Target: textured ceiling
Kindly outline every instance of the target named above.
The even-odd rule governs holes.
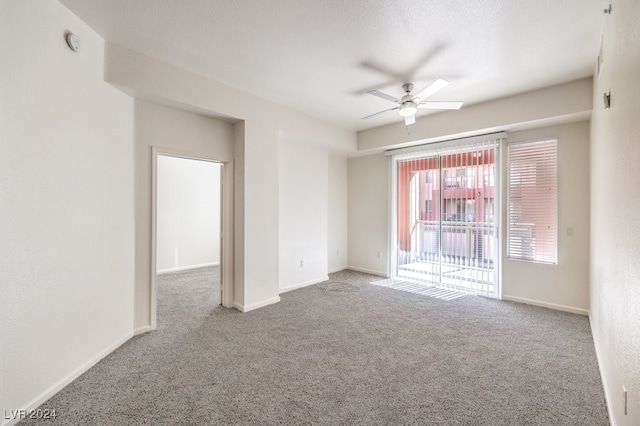
[[[428,100],[458,100],[470,104],[568,81],[592,75],[598,51],[605,2],[600,0],[217,0],[61,0],[64,4],[107,40],[141,52],[348,129],[360,130],[402,120],[395,110],[364,121],[362,117],[393,106],[390,102],[368,95],[366,91],[374,88],[398,97],[402,96],[401,84],[410,81],[419,89],[440,76],[452,83]],[[420,110],[418,117],[430,111]]]

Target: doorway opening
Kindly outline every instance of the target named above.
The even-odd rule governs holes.
[[[394,156],[394,183],[395,191],[393,252],[392,277],[417,284],[500,298],[498,265],[499,255],[497,207],[499,203],[498,179],[499,153],[497,140],[460,145],[454,145]]]
[[[153,309],[154,323],[162,327],[175,318],[180,322],[184,321],[184,311],[193,316],[205,316],[222,303],[222,212],[223,164],[216,161],[155,153],[155,181],[153,210],[154,246],[153,255],[154,261],[152,291],[155,302]]]

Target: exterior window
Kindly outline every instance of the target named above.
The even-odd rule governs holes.
[[[475,188],[476,186],[476,170],[474,167],[470,167],[465,169],[465,183],[464,188]]]
[[[444,169],[444,188],[447,189],[458,188],[458,182],[453,169]]]
[[[508,229],[507,256],[512,259],[524,260],[557,264],[557,140],[552,140],[508,144]]]
[[[466,188],[473,188],[476,186],[475,169],[476,168],[470,167],[466,168],[450,169],[444,169],[444,181],[445,189]]]
[[[433,181],[433,171],[430,170],[426,172],[426,183],[432,183]]]
[[[431,200],[425,200],[425,212],[428,213],[432,213],[433,211],[433,201]]]
[[[489,166],[491,167],[485,167],[483,171],[484,179],[484,187],[494,187],[495,185],[495,170],[493,165]]]
[[[487,222],[494,222],[495,201],[493,198],[484,198],[484,221]]]

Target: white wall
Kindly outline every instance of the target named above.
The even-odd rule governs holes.
[[[243,306],[245,298],[244,285],[245,280],[244,277],[245,255],[244,246],[245,237],[244,230],[245,230],[244,207],[245,194],[244,190],[245,186],[244,178],[245,174],[243,157],[244,159],[245,123],[240,121],[234,127],[233,137],[234,145],[233,201],[233,230],[234,236],[230,241],[233,245],[233,267],[234,287],[233,302]]]
[[[281,292],[323,281],[327,279],[328,191],[328,153],[320,148],[293,140],[282,139],[280,144],[279,201],[279,283]]]
[[[355,151],[357,136],[353,133],[190,72],[119,46],[109,45],[105,79],[140,96],[153,97],[239,120],[234,127],[234,153],[235,183],[234,218],[236,225],[234,232],[234,306],[245,311],[279,301],[279,150],[280,136],[283,132],[299,135],[301,140],[310,140],[327,150],[343,154]],[[148,307],[137,304],[143,295],[137,290],[148,291],[144,250],[150,243],[150,236],[142,222],[137,222],[136,283],[136,322],[148,320]],[[145,172],[146,160],[139,155],[136,160],[138,174]],[[326,247],[322,255],[326,259]]]
[[[576,233],[570,240],[560,235],[560,254],[562,265],[550,268],[539,264],[525,264],[504,260],[503,293],[507,298],[585,313],[588,307],[588,258],[587,254],[589,237],[587,226],[589,215],[587,211],[589,179],[586,165],[589,160],[587,123],[592,107],[592,78],[580,80],[464,107],[459,111],[434,114],[419,118],[408,133],[400,123],[358,132],[358,151],[364,153],[447,140],[499,131],[507,131],[509,140],[531,139],[562,135],[559,157],[560,181],[560,227],[565,231],[567,226],[574,226]],[[388,274],[387,257],[389,212],[385,210],[389,204],[389,164],[381,154],[349,159],[349,264],[352,268]],[[531,279],[539,275],[545,278],[545,284],[533,284]],[[378,250],[382,253],[383,262],[376,259]]]
[[[2,327],[2,343],[0,347],[0,408],[4,414],[10,409],[34,408],[132,335],[134,254],[133,175],[133,100],[103,81],[104,42],[98,35],[56,1],[2,1],[0,20],[2,63],[0,70],[0,225],[0,292],[0,323]],[[81,51],[69,51],[64,38],[68,29],[80,36]]]
[[[613,425],[628,426],[640,424],[640,256],[640,221],[637,216],[640,211],[640,87],[639,83],[640,69],[640,3],[636,0],[615,0],[612,5],[612,15],[603,15],[604,60],[601,76],[594,81],[594,106],[591,134],[591,323]],[[611,90],[611,109],[603,109],[602,95]],[[623,412],[623,385],[628,389],[628,415]]]
[[[219,264],[220,259],[220,163],[210,162],[170,156],[160,155],[157,160],[157,230],[156,269],[159,273]]]
[[[418,117],[408,132],[400,119],[397,123],[358,132],[358,151],[364,153],[412,145],[417,141],[431,142],[455,139],[506,130],[538,127],[566,122],[587,120],[590,116],[592,105],[592,77],[583,79],[471,105],[466,105],[458,111],[450,111]]]
[[[143,100],[135,100],[135,167],[136,179],[135,184],[136,234],[135,326],[137,332],[147,330],[151,323],[151,239],[152,155],[152,147],[166,152],[226,162],[225,168],[226,182],[232,181],[233,172],[232,167],[234,143],[234,124],[209,117]],[[224,208],[232,212],[233,187],[228,190],[223,201]]]
[[[502,239],[502,287],[504,299],[532,303],[583,314],[587,314],[589,307],[589,270],[590,218],[589,209],[590,201],[589,190],[590,186],[589,167],[589,121],[508,133],[507,142],[527,141],[557,138],[558,172],[558,264],[552,265],[506,259],[506,238]],[[502,186],[506,189],[507,181],[507,152],[505,148],[502,165]],[[503,199],[502,222],[502,235],[506,237],[507,221],[507,202]],[[567,236],[567,227],[572,227],[573,235]]]
[[[353,158],[348,159],[348,256],[349,268],[360,271],[386,276],[389,272],[389,241],[390,163],[389,158],[379,154]]]
[[[502,280],[503,298],[587,314],[589,299],[589,161],[589,123],[581,122],[508,133],[507,141],[537,140],[552,137],[558,137],[559,209],[559,240],[558,245],[559,265],[550,265],[506,259],[506,240],[503,239],[503,273]],[[384,275],[388,274],[390,180],[390,158],[379,154],[349,159],[349,266],[354,269]],[[503,199],[503,221],[502,230],[506,229],[506,204]],[[567,227],[573,227],[573,237],[568,237],[565,232]],[[506,149],[502,167],[506,167]],[[503,185],[506,185],[506,174],[503,173]],[[377,259],[377,252],[381,252],[381,259]]]
[[[330,153],[328,159],[328,202],[327,206],[328,212],[328,229],[327,244],[328,272],[335,272],[343,270],[348,266],[347,260],[348,252],[348,162],[346,157],[334,153]]]

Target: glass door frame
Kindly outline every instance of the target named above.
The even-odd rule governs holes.
[[[389,233],[389,266],[390,278],[398,278],[400,261],[399,255],[398,218],[398,164],[407,158],[413,156],[419,158],[420,154],[424,153],[424,157],[442,156],[445,151],[465,148],[469,151],[487,149],[495,149],[494,172],[494,187],[495,194],[493,228],[495,235],[495,247],[493,267],[493,293],[486,296],[498,299],[502,299],[502,235],[501,231],[503,206],[505,202],[502,181],[502,168],[503,148],[506,143],[506,133],[497,134],[443,142],[396,150],[388,151],[384,154],[390,157],[390,207],[389,216],[390,220]],[[442,198],[442,183],[443,178],[441,157],[439,158],[440,197]],[[440,233],[442,233],[442,204],[439,202],[440,214]],[[442,246],[440,248],[440,274],[442,274]]]

